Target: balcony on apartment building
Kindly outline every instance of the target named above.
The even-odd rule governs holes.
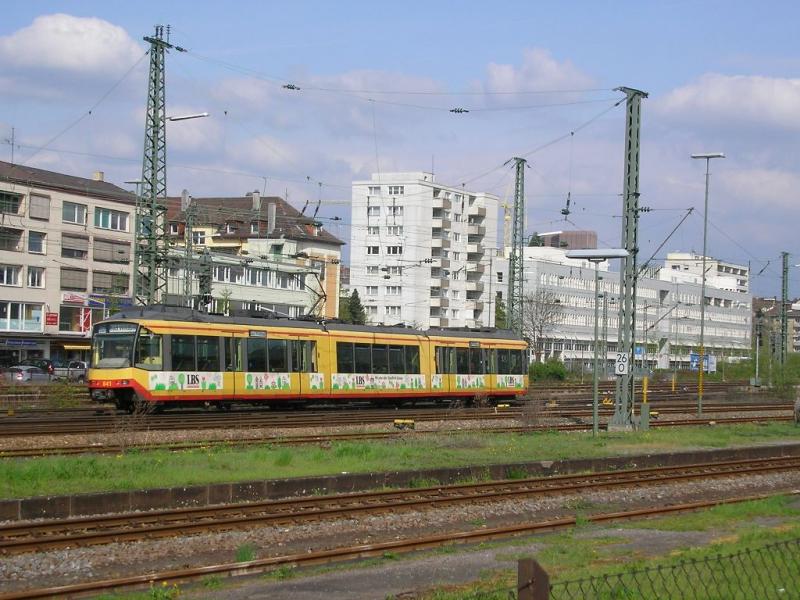
[[[486,228],[483,224],[478,224],[468,223],[467,228],[467,234],[470,236],[479,236],[483,237],[486,233]]]
[[[448,209],[452,208],[452,202],[449,196],[445,198],[445,194],[450,194],[442,190],[434,189],[433,195],[432,208]]]
[[[449,230],[452,224],[451,220],[442,216],[441,211],[434,210],[432,218],[432,227],[434,231],[437,229],[441,230],[442,228]]]
[[[467,210],[467,214],[471,216],[486,217],[487,211],[485,207],[481,206],[470,205]]]
[[[466,283],[466,291],[483,292],[484,290],[484,284],[482,281],[474,280],[470,280],[468,279]]]

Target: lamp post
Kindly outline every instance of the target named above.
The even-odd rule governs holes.
[[[594,299],[594,324],[593,365],[593,436],[597,436],[599,429],[599,415],[598,364],[599,360],[598,343],[599,299],[598,293],[599,283],[599,263],[615,258],[627,258],[628,252],[624,249],[587,249],[583,250],[571,250],[566,253],[566,257],[572,259],[583,259],[593,263],[595,274]]]
[[[704,215],[703,242],[702,270],[701,281],[701,302],[699,355],[698,372],[698,416],[702,416],[703,388],[703,382],[705,362],[704,332],[705,308],[706,263],[707,245],[707,222],[710,169],[710,160],[716,158],[725,158],[725,154],[720,152],[715,153],[710,153],[692,154],[691,159],[704,159],[706,163],[705,186]]]

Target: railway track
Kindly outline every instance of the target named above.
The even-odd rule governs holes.
[[[0,594],[0,600],[16,600],[65,596],[121,589],[163,582],[182,582],[210,575],[236,575],[268,571],[280,566],[298,566],[315,565],[382,555],[386,552],[409,552],[458,543],[471,543],[568,528],[576,525],[576,517],[563,517],[507,526],[447,533],[353,546],[344,546],[320,551],[271,557],[245,562],[197,567],[47,588],[33,589]],[[617,484],[600,480],[591,481],[585,476],[562,476],[559,483],[538,491],[499,488],[511,484],[529,485],[538,480],[493,482],[481,485],[496,487],[482,494],[475,486],[461,486],[408,490],[417,497],[406,497],[401,508],[411,509],[416,502],[430,507],[434,501],[441,506],[458,502],[482,502],[494,496],[545,493],[567,493],[580,490],[582,486],[591,488],[662,483],[670,480],[669,468],[664,468],[659,482],[656,469],[616,472]],[[737,497],[667,505],[649,508],[582,516],[584,520],[600,523],[659,516],[741,502],[765,499],[767,495]],[[797,463],[791,464],[789,459],[779,459],[770,465],[770,458],[755,462],[740,461],[683,467],[676,477],[684,479],[737,475],[797,468]],[[343,506],[323,507],[301,509],[300,514],[308,513],[319,519],[324,511],[333,511],[332,517],[340,516]],[[361,504],[354,507],[361,514],[389,509],[385,506],[370,506]],[[461,487],[463,500],[442,496],[442,491]],[[277,518],[297,522],[297,515],[274,513]],[[344,497],[353,501],[366,494],[354,494]],[[439,495],[424,499],[418,496],[429,492]],[[186,513],[196,509],[163,512],[168,513]],[[330,501],[330,497],[313,499],[321,502]],[[382,493],[396,496],[400,491]],[[247,505],[255,510],[260,510],[256,505]],[[109,527],[120,526],[110,522]],[[223,515],[222,520],[233,518]],[[686,469],[696,469],[691,474]],[[607,474],[599,473],[596,478]]]
[[[212,430],[222,429],[290,428],[380,424],[389,423],[398,418],[411,419],[422,422],[444,420],[489,420],[519,418],[526,412],[523,407],[477,409],[434,409],[377,410],[355,411],[351,410],[277,413],[263,412],[204,413],[139,415],[81,415],[70,417],[0,417],[0,437],[14,437],[43,435],[94,434],[140,431],[168,431],[194,429]],[[775,410],[791,410],[791,404],[786,402],[754,403],[724,403],[714,402],[703,407],[707,413],[768,411]],[[541,411],[542,417],[565,418],[590,416],[591,412],[585,401],[580,403],[544,405]],[[651,401],[651,409],[663,414],[690,413],[697,409],[695,404],[671,400]],[[602,405],[601,414],[607,414],[612,408]]]
[[[240,447],[269,444],[274,445],[301,445],[327,443],[338,441],[357,441],[398,439],[403,436],[438,435],[448,432],[467,432],[463,430],[444,430],[438,429],[427,431],[390,431],[335,433],[316,435],[276,436],[231,440],[202,440],[187,442],[155,444],[148,444],[142,448],[149,450],[181,451],[218,446],[229,446]],[[0,458],[24,458],[50,456],[89,454],[120,454],[133,447],[139,449],[143,447],[97,443],[89,445],[78,445],[20,448],[7,448],[0,450]],[[736,424],[759,422],[786,422],[794,420],[792,414],[749,417],[733,417],[714,419],[684,419],[672,421],[665,420],[651,421],[650,428],[664,428],[668,427]],[[490,428],[490,433],[531,433],[547,431],[583,431],[591,429],[591,422],[550,425],[497,427]]]
[[[670,483],[701,478],[739,476],[800,469],[800,456],[705,463],[673,467],[657,467],[519,480],[512,480],[313,497],[213,507],[176,509],[153,512],[38,522],[0,527],[0,554],[6,555],[71,547],[133,541],[272,525],[303,524],[310,522],[400,511],[419,510],[469,503],[508,500],[545,494],[577,493],[582,491]]]

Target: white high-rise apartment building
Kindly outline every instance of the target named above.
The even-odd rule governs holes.
[[[350,288],[357,291],[366,310],[369,322],[390,325],[403,323],[424,329],[430,327],[480,327],[494,325],[491,282],[492,263],[497,259],[497,217],[499,201],[496,196],[436,183],[432,173],[423,172],[373,174],[370,180],[353,182],[350,270]]]

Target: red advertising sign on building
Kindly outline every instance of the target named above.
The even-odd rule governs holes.
[[[91,328],[91,309],[87,308],[82,308],[80,318],[80,332],[88,332]]]
[[[51,312],[46,312],[46,319],[45,324],[49,326],[57,326],[59,323],[59,313]]]

